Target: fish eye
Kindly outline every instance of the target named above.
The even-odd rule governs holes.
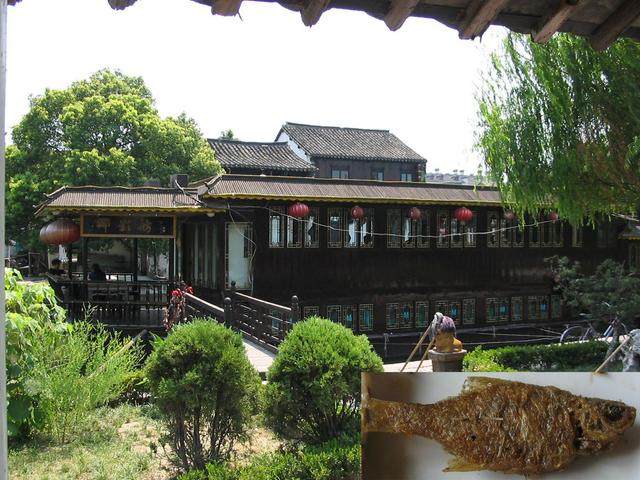
[[[624,409],[618,405],[612,404],[608,404],[605,408],[604,414],[607,419],[608,420],[613,422],[618,421],[623,417]]]

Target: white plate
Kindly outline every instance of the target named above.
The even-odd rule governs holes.
[[[582,396],[621,401],[636,408],[638,412],[635,423],[611,450],[592,457],[579,457],[564,471],[546,474],[539,477],[545,480],[585,480],[590,479],[623,480],[640,480],[640,404],[640,373],[618,373],[598,374],[575,372],[541,373],[519,372],[515,373],[399,373],[363,374],[362,389],[368,388],[373,397],[389,400],[422,403],[433,403],[450,396],[458,395],[467,376],[486,376],[541,385],[552,385]],[[485,471],[477,472],[443,472],[452,456],[435,441],[418,436],[384,433],[369,433],[362,447],[363,461],[363,480],[464,480],[479,479],[522,480],[523,476]]]

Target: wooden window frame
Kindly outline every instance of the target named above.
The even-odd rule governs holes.
[[[562,317],[562,299],[561,295],[554,294],[549,297],[549,315],[551,320],[560,320]]]
[[[305,248],[319,248],[320,244],[320,240],[319,239],[320,235],[319,220],[319,207],[311,207],[309,216],[304,220],[303,225],[303,234],[304,238],[303,242]],[[313,242],[308,239],[308,231],[309,233],[308,225],[309,219],[313,217],[315,219],[314,223],[311,228],[315,228],[316,232],[316,238]]]
[[[284,214],[284,207],[274,206],[276,207],[271,207],[268,213],[269,228],[269,232],[268,243],[269,248],[284,248],[285,243]],[[279,226],[279,241],[276,243],[272,242],[273,236],[273,219],[276,215],[280,218],[278,222]]]
[[[564,247],[564,222],[560,220],[556,220],[555,222],[550,223],[551,227],[550,229],[552,233],[551,243],[553,247],[560,248]]]
[[[473,210],[473,216],[470,222],[465,222],[462,228],[463,248],[475,248],[477,245],[477,235],[476,237],[477,229],[477,212]],[[471,227],[471,230],[468,229]]]
[[[464,239],[464,228],[461,222],[456,218],[452,215],[450,215],[449,222],[449,232],[451,236],[449,237],[450,247],[453,248],[462,248]]]
[[[403,182],[411,183],[415,181],[415,176],[413,171],[405,170],[401,170],[400,175],[400,181]],[[408,177],[406,176],[411,177],[408,179],[402,177]]]
[[[344,214],[343,225],[344,230],[343,233],[343,248],[352,249],[358,248],[359,232],[359,220],[351,216],[349,209],[344,209],[343,216]],[[349,243],[348,239],[350,236],[349,228],[352,221],[354,227],[353,234],[353,241]]]
[[[462,303],[462,325],[472,325],[476,323],[476,298],[463,298]],[[469,311],[473,313],[469,314]],[[469,315],[471,317],[469,320]]]
[[[521,322],[524,317],[524,313],[523,296],[515,296],[511,298],[511,310],[510,315],[511,321],[516,322]],[[515,310],[515,305],[519,305],[519,311],[520,311],[519,315],[516,315]]]
[[[304,306],[303,309],[303,314],[301,318],[306,319],[313,316],[320,316],[320,310],[319,306],[315,305],[311,306]]]
[[[389,208],[386,210],[387,220],[387,248],[401,248],[402,244],[402,216],[399,209],[393,208]],[[397,232],[393,232],[392,229],[393,221],[396,217],[398,221],[397,223],[399,228]]]
[[[384,181],[384,168],[377,168],[373,167],[372,169],[371,167],[371,179],[377,181]],[[380,176],[383,178],[378,178]],[[377,175],[380,174],[382,175]]]
[[[327,319],[335,323],[341,323],[342,321],[342,306],[340,305],[327,305],[326,309],[327,315]],[[335,320],[331,318],[331,311],[336,312],[336,317],[337,319]]]
[[[436,247],[439,248],[450,248],[450,220],[449,222],[450,214],[448,211],[442,210],[438,210],[436,216],[436,226],[437,230]],[[443,224],[445,232],[442,232]],[[443,216],[445,220],[441,222]]]
[[[421,218],[417,221],[416,234],[416,238],[417,248],[430,248],[431,244],[431,236],[430,225],[431,227],[430,210],[428,209],[420,209],[421,213]],[[425,227],[426,222],[426,234],[423,230],[423,227]]]
[[[350,173],[350,167],[348,166],[342,166],[338,167],[332,166],[330,168],[330,178],[333,179],[349,179],[351,178]],[[336,171],[340,172],[340,176],[336,177],[332,176],[334,171]],[[346,172],[347,176],[343,177],[341,173]]]
[[[487,297],[485,300],[486,322],[492,324],[499,323],[500,319],[499,306],[499,297]],[[492,317],[490,314],[490,308],[493,304],[495,313]]]
[[[415,323],[415,328],[426,328],[430,325],[429,310],[429,301],[419,301],[415,303],[414,315]],[[424,308],[425,314],[425,324],[418,323],[418,311],[422,308]]]
[[[358,306],[353,304],[346,305],[342,305],[342,325],[352,330],[356,329],[358,318]],[[352,314],[351,320],[351,324],[347,326],[347,314],[350,309]]]
[[[508,322],[510,318],[511,305],[510,304],[510,297],[499,297],[498,301],[499,309],[498,313],[499,315],[499,322]],[[506,308],[506,312],[502,312],[504,306]]]
[[[399,327],[399,303],[387,303],[385,307],[385,325],[387,330],[397,330]],[[391,316],[390,313],[393,308],[395,308],[395,318],[393,323],[390,323]]]
[[[332,207],[327,209],[327,223],[328,227],[327,236],[327,248],[343,248],[343,218],[342,209],[337,207]],[[339,224],[337,230],[337,236],[339,237],[339,241],[337,242],[331,240],[332,233],[334,232],[333,228],[331,221],[332,217],[339,219]],[[331,213],[337,213],[334,215]]]
[[[572,248],[579,248],[583,247],[584,226],[579,225],[572,225]]]
[[[487,233],[486,237],[487,241],[487,248],[500,248],[500,231],[499,231],[501,223],[500,222],[500,216],[498,211],[487,211]],[[491,228],[492,217],[495,217],[495,228]],[[491,237],[494,236],[494,238]]]
[[[409,213],[407,209],[401,209],[401,235],[402,233],[401,242],[402,248],[415,248],[417,244],[417,222],[411,218]],[[406,241],[407,236],[405,226],[409,226],[409,233],[408,238]]]
[[[364,248],[368,249],[374,247],[375,239],[375,208],[367,207],[362,210],[364,210],[364,216],[358,220],[357,239],[359,248]],[[368,244],[364,243],[363,238],[362,232],[363,222],[364,219],[369,219],[370,231],[370,241]]]
[[[542,232],[541,228],[537,221],[532,219],[534,224],[527,227],[528,233],[528,244],[529,248],[540,248],[542,244],[541,238]],[[534,239],[534,236],[537,232],[537,240]]]
[[[414,313],[413,304],[409,302],[400,303],[400,305],[398,316],[399,325],[401,329],[408,329],[413,328],[414,324]],[[404,310],[406,306],[409,310],[409,321],[407,322],[404,321]]]
[[[303,244],[304,229],[303,226],[305,222],[304,219],[299,219],[288,216],[286,218],[286,248],[302,248]],[[294,233],[297,229],[298,234],[297,241],[292,241],[295,237]]]
[[[374,308],[373,304],[360,304],[358,307],[358,327],[359,331],[372,331],[374,326]],[[363,326],[364,324],[363,320],[365,311],[370,311],[370,324],[367,326]]]
[[[448,316],[453,319],[456,325],[460,325],[462,321],[462,317],[463,313],[462,308],[462,302],[459,300],[457,300],[453,299],[455,300],[450,300],[448,306]],[[456,317],[453,316],[453,310],[454,304],[457,308],[458,316]]]

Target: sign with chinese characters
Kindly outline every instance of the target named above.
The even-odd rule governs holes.
[[[81,235],[84,237],[104,237],[127,238],[174,238],[175,226],[175,217],[161,216],[128,216],[94,215],[83,215],[81,225]]]

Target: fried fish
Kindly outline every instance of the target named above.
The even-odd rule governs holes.
[[[540,386],[486,377],[468,377],[460,395],[429,405],[378,400],[364,395],[362,406],[362,430],[364,436],[368,432],[387,432],[419,435],[436,440],[449,452],[456,456],[445,471],[466,471],[489,470],[521,474],[539,474],[563,469],[579,455],[592,455],[608,448],[616,442],[625,430],[635,423],[636,409],[621,402],[582,397],[551,386]]]

